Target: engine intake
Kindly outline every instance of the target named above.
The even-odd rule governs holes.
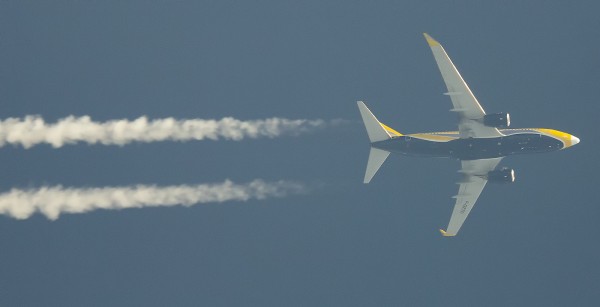
[[[515,180],[515,174],[514,169],[508,168],[502,168],[502,169],[491,171],[488,174],[487,178],[489,182],[498,183],[513,183]]]
[[[484,116],[483,121],[484,125],[486,126],[500,128],[506,128],[510,126],[510,118],[509,113],[503,112],[501,113],[489,114]]]

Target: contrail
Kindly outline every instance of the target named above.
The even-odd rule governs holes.
[[[0,195],[0,213],[18,219],[26,219],[38,211],[51,220],[56,220],[62,213],[83,213],[98,209],[118,209],[182,205],[187,206],[204,203],[219,203],[229,201],[246,201],[252,199],[263,199],[271,197],[283,197],[289,194],[301,193],[305,191],[305,187],[301,184],[287,181],[268,182],[259,179],[243,184],[237,184],[227,180],[221,183],[209,184],[165,186],[141,185],[117,187],[83,188],[66,188],[61,186],[43,187],[36,189],[13,189]]]
[[[144,116],[131,120],[122,119],[103,122],[95,122],[88,116],[75,117],[69,116],[50,124],[46,123],[41,116],[26,116],[22,118],[8,118],[0,121],[0,147],[7,144],[20,145],[26,148],[42,143],[46,143],[56,148],[69,144],[80,142],[91,144],[118,145],[123,145],[133,142],[179,141],[202,140],[206,139],[215,140],[222,139],[238,141],[247,138],[254,138],[265,137],[272,138],[284,135],[295,135],[327,126],[327,122],[319,119],[314,120],[277,118],[244,121],[229,117],[217,120],[211,119],[194,119],[180,120],[172,118],[157,119],[151,120]]]

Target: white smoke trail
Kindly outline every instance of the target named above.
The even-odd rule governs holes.
[[[271,138],[283,135],[295,135],[315,129],[324,127],[327,123],[323,120],[317,120],[274,118],[259,120],[243,121],[229,117],[218,120],[202,119],[179,120],[171,118],[149,120],[145,116],[132,120],[121,119],[104,122],[93,122],[89,116],[76,117],[70,116],[59,120],[55,123],[48,124],[39,116],[27,116],[23,118],[8,118],[0,121],[0,147],[7,144],[22,145],[25,149],[41,143],[47,143],[56,148],[79,142],[94,144],[98,143],[106,145],[124,145],[131,142],[182,141],[212,139],[241,140],[245,138],[253,138],[266,137]]]
[[[58,186],[24,190],[20,189],[13,189],[0,195],[0,214],[8,215],[17,219],[26,219],[38,211],[51,220],[56,220],[62,213],[82,213],[97,209],[118,209],[182,205],[187,206],[204,203],[218,203],[228,201],[246,201],[250,199],[264,199],[270,197],[283,197],[291,193],[301,193],[306,189],[301,184],[285,181],[267,182],[257,179],[245,184],[236,184],[228,180],[217,184],[182,185],[170,186],[139,185],[119,187],[83,188],[66,188]]]

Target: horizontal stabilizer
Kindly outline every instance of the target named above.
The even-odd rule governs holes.
[[[372,147],[371,147],[364,179],[364,183],[369,183],[378,170],[387,158],[389,156],[390,152]]]
[[[363,122],[367,131],[369,139],[370,139],[371,143],[390,139],[391,137],[390,135],[383,126],[372,113],[362,101],[358,101],[357,104],[363,120]]]

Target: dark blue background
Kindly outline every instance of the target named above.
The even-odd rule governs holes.
[[[542,1],[487,3],[472,1],[382,1],[371,4],[349,1],[113,1],[5,1],[0,4],[0,114],[1,118],[40,114],[49,122],[68,115],[90,115],[96,120],[149,117],[262,119],[268,117],[349,119],[351,124],[299,137],[240,141],[136,144],[123,147],[77,145],[54,149],[44,144],[28,150],[10,146],[0,149],[0,190],[62,184],[71,187],[116,186],[144,183],[164,185],[218,182],[228,178],[241,183],[255,178],[296,180],[317,187],[311,194],[280,199],[180,207],[137,209],[65,215],[53,223],[39,214],[25,221],[0,216],[0,306],[331,306],[440,305],[515,306],[548,305],[593,306],[600,298],[600,272],[598,264],[598,140],[596,132],[600,73],[599,6],[593,2]],[[544,127],[565,131],[581,138],[581,143],[571,149],[547,154],[506,158],[502,164],[517,169],[517,183],[505,186],[489,185],[457,238],[443,238],[436,229],[447,226],[456,193],[459,163],[451,160],[391,157],[370,185],[361,184],[369,147],[354,101],[364,99],[381,121],[404,133],[456,129],[445,87],[422,33],[426,31],[442,43],[487,112],[510,111],[514,127]]]

